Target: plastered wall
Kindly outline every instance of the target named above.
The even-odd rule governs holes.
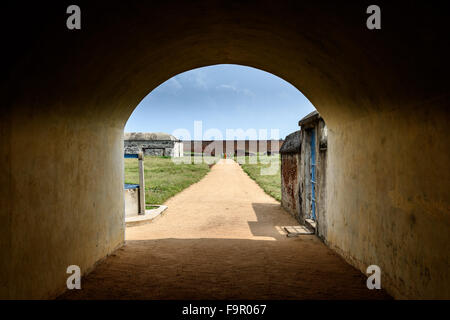
[[[381,113],[339,126],[334,126],[329,132],[328,145],[327,196],[327,228],[326,241],[351,263],[365,272],[368,265],[375,264],[382,269],[382,284],[395,298],[420,298],[433,299],[450,297],[449,276],[450,247],[449,188],[450,175],[448,169],[449,159],[448,117],[439,107],[448,104],[447,100],[433,101],[434,106],[429,108],[411,108],[411,112],[396,110]]]
[[[6,232],[2,234],[2,264],[5,269],[2,273],[1,298],[52,298],[66,290],[67,269],[68,265],[78,265],[83,274],[91,270],[95,263],[124,243],[123,159],[122,128],[112,127],[107,123],[93,122],[88,119],[68,119],[60,115],[47,113],[44,118],[19,108],[12,114],[10,125],[15,129],[9,132],[8,159],[2,173],[9,178],[8,185],[1,190],[10,193],[8,198],[1,197],[7,206],[2,208],[2,220],[5,215],[8,219],[8,225],[2,225]]]

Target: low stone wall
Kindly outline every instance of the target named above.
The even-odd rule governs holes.
[[[125,215],[126,217],[138,215],[139,211],[139,187],[130,187],[128,188],[126,187],[124,192],[125,196]]]

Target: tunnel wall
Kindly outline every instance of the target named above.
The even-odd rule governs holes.
[[[92,266],[123,243],[124,239],[123,198],[123,129],[87,119],[68,119],[60,115],[45,114],[45,116],[33,115],[33,111],[18,108],[11,118],[10,127],[15,129],[10,133],[8,166],[9,184],[9,221],[10,241],[8,251],[8,272],[1,275],[8,280],[8,292],[2,287],[1,298],[32,298],[55,297],[66,289],[65,283],[68,276],[66,270],[69,265],[78,265],[84,274],[91,270]]]
[[[80,2],[84,19],[81,31],[68,31],[65,26],[67,4],[62,1],[47,7],[40,3],[30,4],[23,11],[23,5],[12,4],[2,22],[9,26],[3,42],[8,43],[3,62],[0,160],[6,165],[0,167],[1,243],[0,296],[12,298],[50,298],[64,290],[67,265],[78,264],[85,273],[124,241],[123,165],[123,127],[134,108],[152,89],[176,74],[198,67],[222,63],[232,63],[256,67],[282,77],[303,92],[319,111],[328,125],[327,218],[326,243],[363,272],[373,263],[382,268],[382,286],[396,298],[449,298],[449,200],[450,180],[448,167],[450,143],[447,132],[449,125],[448,79],[450,54],[445,12],[433,3],[378,4],[383,8],[383,28],[377,33],[364,28],[368,3],[363,2],[302,1],[200,1],[190,2],[174,1]]]
[[[444,106],[448,105],[448,98],[438,101],[426,101],[424,105],[411,106],[409,113],[401,109],[382,112],[354,122],[333,127],[329,136],[328,150],[327,225],[326,242],[365,274],[368,264],[376,264],[382,269],[382,285],[396,298],[449,298],[450,294],[448,269],[450,256],[449,215],[449,185],[450,177],[448,167],[450,160],[449,151],[448,126],[448,115],[442,112]]]

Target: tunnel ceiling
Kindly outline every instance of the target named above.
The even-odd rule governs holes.
[[[16,5],[10,5],[8,20],[15,32],[7,36],[11,43],[7,68],[7,85],[14,83],[14,88],[7,89],[10,105],[30,105],[39,101],[39,109],[34,111],[40,115],[57,110],[76,117],[99,119],[123,126],[138,103],[154,88],[174,75],[194,68],[221,63],[238,64],[255,67],[272,73],[291,83],[305,94],[332,127],[334,121],[346,121],[391,108],[414,105],[412,96],[401,89],[405,81],[414,89],[414,99],[425,100],[431,96],[446,95],[448,63],[441,64],[449,53],[448,37],[435,32],[446,19],[425,14],[432,9],[432,4],[409,7],[406,1],[404,7],[380,3],[382,11],[382,30],[368,30],[365,25],[367,3],[338,3],[327,1],[314,1],[309,4],[298,1],[249,1],[242,3],[223,1],[168,2],[164,1],[151,2],[131,1],[109,2],[81,2],[82,30],[68,30],[65,25],[67,4],[54,5],[49,9],[36,4],[25,11]],[[55,105],[55,96],[60,96],[59,104]]]

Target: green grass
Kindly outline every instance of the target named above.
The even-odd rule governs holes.
[[[167,157],[160,157],[146,156],[144,160],[145,189],[146,195],[146,204],[162,204],[168,199],[204,177],[210,170],[208,163],[195,164],[191,163],[181,163],[177,164],[173,162],[171,158]],[[124,159],[125,175],[125,183],[135,184],[139,184],[138,159]],[[183,162],[188,162],[186,158],[182,158]]]
[[[281,201],[281,177],[280,173],[281,169],[281,163],[279,155],[273,156],[258,155],[258,156],[250,156],[235,157],[236,161],[241,164],[242,169],[268,194],[274,198],[278,201]],[[275,159],[279,160],[277,161],[270,162]]]

